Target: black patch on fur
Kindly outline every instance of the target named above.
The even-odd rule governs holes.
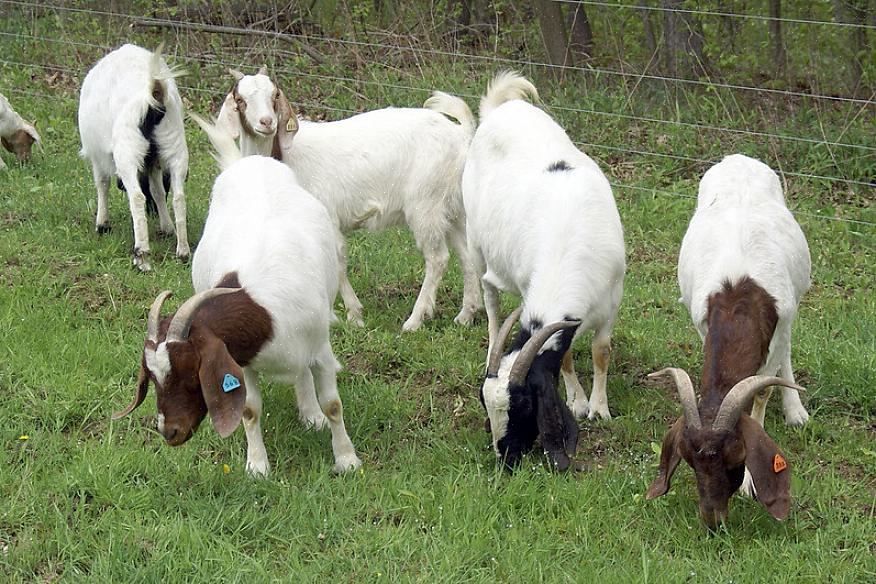
[[[158,146],[154,137],[155,128],[160,124],[167,111],[163,106],[156,107],[150,106],[139,126],[140,133],[148,141],[148,149],[144,159],[142,167],[138,175],[138,181],[145,198],[147,212],[152,215],[157,214],[157,206],[151,191],[149,180],[149,171],[158,166],[159,160]],[[170,189],[170,174],[164,171],[162,178],[166,199]],[[120,190],[126,191],[121,179],[117,179],[117,185]]]
[[[560,160],[553,163],[547,167],[546,172],[555,172],[572,170],[572,168],[565,160]]]

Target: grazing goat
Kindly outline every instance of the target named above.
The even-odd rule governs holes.
[[[295,384],[300,419],[306,424],[321,429],[327,422],[331,431],[336,473],[358,468],[361,463],[346,431],[335,379],[339,365],[329,343],[329,325],[334,317],[330,307],[337,291],[337,265],[335,233],[325,207],[297,184],[293,172],[280,162],[259,155],[242,159],[231,136],[199,119],[217,151],[223,173],[216,179],[204,232],[193,258],[193,282],[196,293],[171,316],[159,321],[161,305],[171,292],[161,292],[150,310],[138,385],[133,402],[115,418],[127,415],[144,400],[150,380],[156,385],[159,430],[170,445],[180,445],[190,438],[207,412],[220,436],[227,437],[243,421],[248,443],[246,468],[251,474],[266,475],[270,469],[261,431],[262,398],[257,384],[259,372],[280,382]]]
[[[174,233],[174,225],[169,216],[165,200],[164,172],[169,174],[177,242],[175,255],[182,260],[187,260],[190,252],[186,227],[186,205],[183,185],[188,169],[188,154],[183,125],[183,106],[174,78],[182,74],[169,68],[161,56],[161,47],[153,53],[134,45],[126,44],[99,60],[87,74],[82,85],[78,117],[83,156],[90,160],[97,192],[96,230],[100,235],[110,230],[107,206],[107,194],[111,176],[117,176],[128,197],[134,232],[133,264],[143,271],[149,271],[149,238],[145,207],[148,195],[156,205],[160,221],[159,232],[166,234]]]
[[[33,124],[26,122],[11,106],[5,96],[0,93],[0,142],[6,150],[13,153],[20,162],[26,161],[30,156],[33,142],[40,143],[40,138]],[[0,169],[5,168],[5,164],[0,157]]]
[[[786,519],[790,507],[790,467],[780,449],[763,430],[765,407],[773,385],[782,385],[786,422],[791,425],[802,425],[809,417],[800,400],[791,365],[791,327],[801,297],[809,287],[810,259],[806,238],[786,206],[778,177],[767,165],[739,154],[727,157],[707,171],[700,184],[697,207],[684,238],[679,259],[678,277],[682,298],[704,342],[704,364],[699,405],[689,376],[683,370],[670,368],[652,375],[671,374],[675,380],[684,412],[663,440],[659,474],[647,492],[648,500],[663,495],[669,488],[671,475],[683,457],[694,470],[698,484],[700,515],[711,528],[726,519],[730,495],[738,489],[750,492],[752,480],[759,500],[776,519]],[[754,398],[751,416],[744,412]]]
[[[606,394],[611,332],[622,294],[625,265],[623,230],[609,183],[593,160],[579,151],[549,115],[521,98],[538,99],[534,85],[514,72],[503,72],[494,78],[480,104],[481,123],[472,141],[463,176],[463,192],[470,256],[481,278],[489,325],[488,366],[480,397],[488,415],[495,451],[510,468],[531,448],[537,436],[559,470],[567,468],[577,445],[577,417],[610,417]],[[575,335],[593,329],[592,354],[594,365],[593,388],[590,403],[574,372],[570,348]],[[499,290],[523,297],[522,304],[498,330]],[[503,345],[518,316],[522,328],[504,356]],[[559,398],[557,383],[560,370],[566,383],[567,405]]]
[[[262,68],[255,76],[232,71],[236,81],[221,109],[217,123],[239,137],[243,154],[271,155],[292,167],[301,185],[326,205],[338,231],[340,267],[340,289],[349,321],[362,327],[362,306],[347,277],[347,257],[343,234],[362,227],[376,230],[407,223],[425,260],[425,277],[413,309],[402,330],[415,331],[433,314],[437,289],[448,262],[448,243],[457,252],[464,277],[463,305],[455,320],[461,324],[469,324],[480,305],[477,278],[467,258],[464,217],[460,189],[461,174],[475,122],[467,105],[460,99],[437,91],[421,108],[389,108],[366,112],[341,121],[316,123],[299,120],[283,93]],[[454,123],[441,114],[455,117],[460,123]]]

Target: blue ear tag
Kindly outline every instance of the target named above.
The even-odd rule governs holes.
[[[224,392],[228,393],[240,387],[241,385],[240,381],[233,375],[229,373],[224,376],[222,387]]]

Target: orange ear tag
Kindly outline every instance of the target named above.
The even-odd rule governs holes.
[[[773,471],[777,474],[786,469],[788,465],[786,461],[780,454],[775,454],[773,462]]]

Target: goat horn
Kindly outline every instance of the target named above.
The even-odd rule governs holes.
[[[236,81],[240,81],[244,76],[245,75],[241,72],[235,69],[229,67],[228,71],[231,76],[235,78]]]
[[[263,64],[259,69],[257,73],[259,75],[263,75],[267,76],[268,75],[268,71],[267,66]]]
[[[519,318],[522,312],[522,306],[519,306],[507,317],[500,329],[488,360],[487,376],[497,376],[506,341],[514,325]]]
[[[158,337],[160,314],[162,306],[167,298],[169,298],[173,293],[169,290],[165,290],[158,295],[154,301],[150,309],[147,322],[147,339],[156,343],[158,342]]]
[[[694,388],[690,378],[687,372],[680,368],[668,367],[648,375],[649,379],[669,375],[673,378],[677,388],[685,419],[687,425],[696,430],[701,430],[701,421],[697,407],[697,403]]]
[[[760,376],[756,375],[741,380],[730,390],[724,398],[712,425],[713,431],[728,431],[735,426],[744,408],[750,401],[755,393],[766,387],[774,385],[787,387],[803,391],[803,388],[792,382],[782,378],[770,376]]]
[[[513,383],[517,385],[524,383],[529,370],[540,349],[553,334],[558,331],[579,326],[582,322],[579,320],[565,320],[552,323],[544,327],[535,333],[525,344],[518,355],[511,369],[509,376],[509,384]]]
[[[166,340],[169,342],[185,342],[188,338],[190,327],[196,314],[202,305],[207,301],[215,297],[226,294],[240,291],[240,288],[212,288],[196,294],[185,301],[175,314],[168,329]]]

